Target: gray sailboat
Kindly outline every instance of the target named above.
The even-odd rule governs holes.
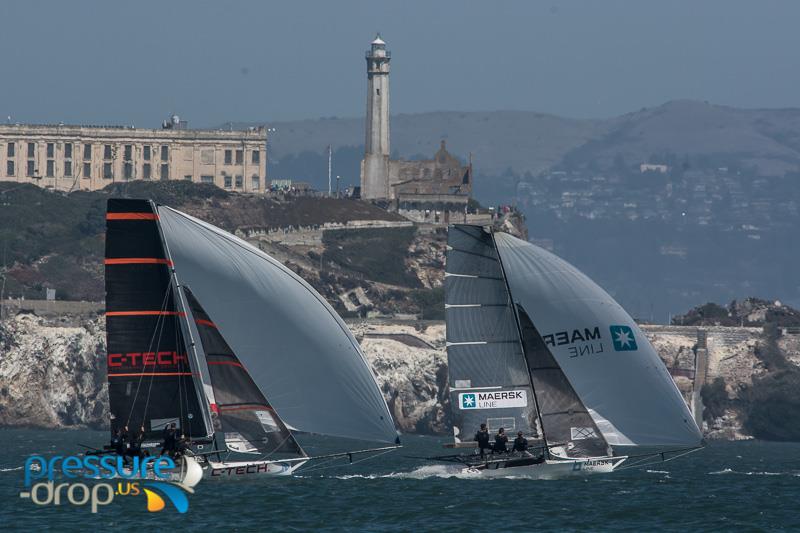
[[[399,444],[394,422],[372,372],[357,343],[340,317],[310,285],[273,258],[233,235],[175,209],[146,200],[113,199],[108,202],[106,252],[108,375],[112,430],[141,428],[144,449],[157,446],[170,425],[192,442],[192,452],[205,467],[206,477],[219,479],[290,474],[310,459],[293,435],[294,431],[384,443]],[[341,452],[328,457],[387,450],[397,446]]]
[[[522,434],[529,443],[526,452],[474,454],[439,457],[464,463],[469,471],[490,475],[520,475],[534,477],[555,477],[612,472],[624,462],[633,447],[654,447],[657,453],[689,450],[701,446],[702,435],[665,366],[633,319],[604,291],[576,268],[549,252],[508,234],[477,226],[454,225],[449,228],[445,286],[448,364],[455,448],[474,448],[473,434],[484,423],[492,434],[503,428],[508,435]]]

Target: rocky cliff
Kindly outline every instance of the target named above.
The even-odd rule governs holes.
[[[5,320],[0,327],[0,426],[74,427],[83,426],[105,427],[108,419],[107,395],[104,358],[105,354],[104,318],[87,318],[71,323],[62,319],[50,319],[22,313]],[[691,407],[700,414],[706,434],[711,438],[739,439],[751,437],[746,418],[754,410],[754,383],[769,374],[769,365],[764,361],[763,352],[770,346],[776,347],[793,368],[800,362],[800,335],[786,334],[771,343],[761,327],[643,326],[644,331],[661,356]],[[407,433],[447,433],[449,429],[444,323],[438,322],[399,323],[383,321],[353,322],[350,327],[361,344],[400,429]],[[698,365],[698,354],[705,357],[704,365]],[[707,353],[700,352],[703,337]]]

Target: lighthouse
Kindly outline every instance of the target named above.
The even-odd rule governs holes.
[[[386,48],[386,44],[378,33],[365,55],[367,66],[367,97],[365,155],[361,172],[361,196],[365,199],[385,199],[390,197],[389,184],[389,165],[390,147],[389,124],[389,75],[391,54]]]

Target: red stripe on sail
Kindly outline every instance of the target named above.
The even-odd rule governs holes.
[[[158,220],[158,215],[153,213],[132,213],[127,212],[123,213],[107,213],[106,218],[108,220]]]
[[[200,319],[195,319],[196,323],[214,328],[217,328],[216,324],[208,320]]]
[[[106,317],[113,316],[181,316],[181,317],[185,316],[185,313],[176,311],[111,311],[105,313]]]
[[[165,373],[152,372],[148,373],[109,373],[107,377],[120,377],[143,376],[189,376],[198,375],[191,372],[169,372]]]
[[[210,362],[210,361],[206,363],[209,365],[227,365],[236,366],[244,369],[243,365],[241,363],[235,362],[222,361]]]
[[[135,264],[163,264],[171,267],[173,264],[169,259],[159,258],[107,258],[103,261],[105,265]]]
[[[250,410],[263,409],[272,411],[272,408],[270,406],[261,404],[246,404],[248,405],[227,406],[223,405],[219,405],[218,408],[222,411],[227,411]]]

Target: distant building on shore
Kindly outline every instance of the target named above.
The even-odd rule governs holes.
[[[365,154],[361,167],[361,198],[367,200],[386,201],[390,209],[396,210],[408,217],[423,222],[436,217],[436,222],[448,223],[451,213],[463,216],[472,191],[472,166],[470,161],[466,166],[448,152],[444,140],[432,160],[390,160],[389,76],[391,56],[385,43],[378,34],[366,53],[367,71],[367,104]]]
[[[188,129],[185,123],[174,116],[159,129],[145,129],[121,126],[51,125],[0,124],[0,180],[27,183],[58,190],[99,190],[112,183],[140,180],[187,180],[199,183],[212,183],[224,189],[242,192],[263,193],[266,189],[266,128],[257,128],[244,131],[202,130]]]

